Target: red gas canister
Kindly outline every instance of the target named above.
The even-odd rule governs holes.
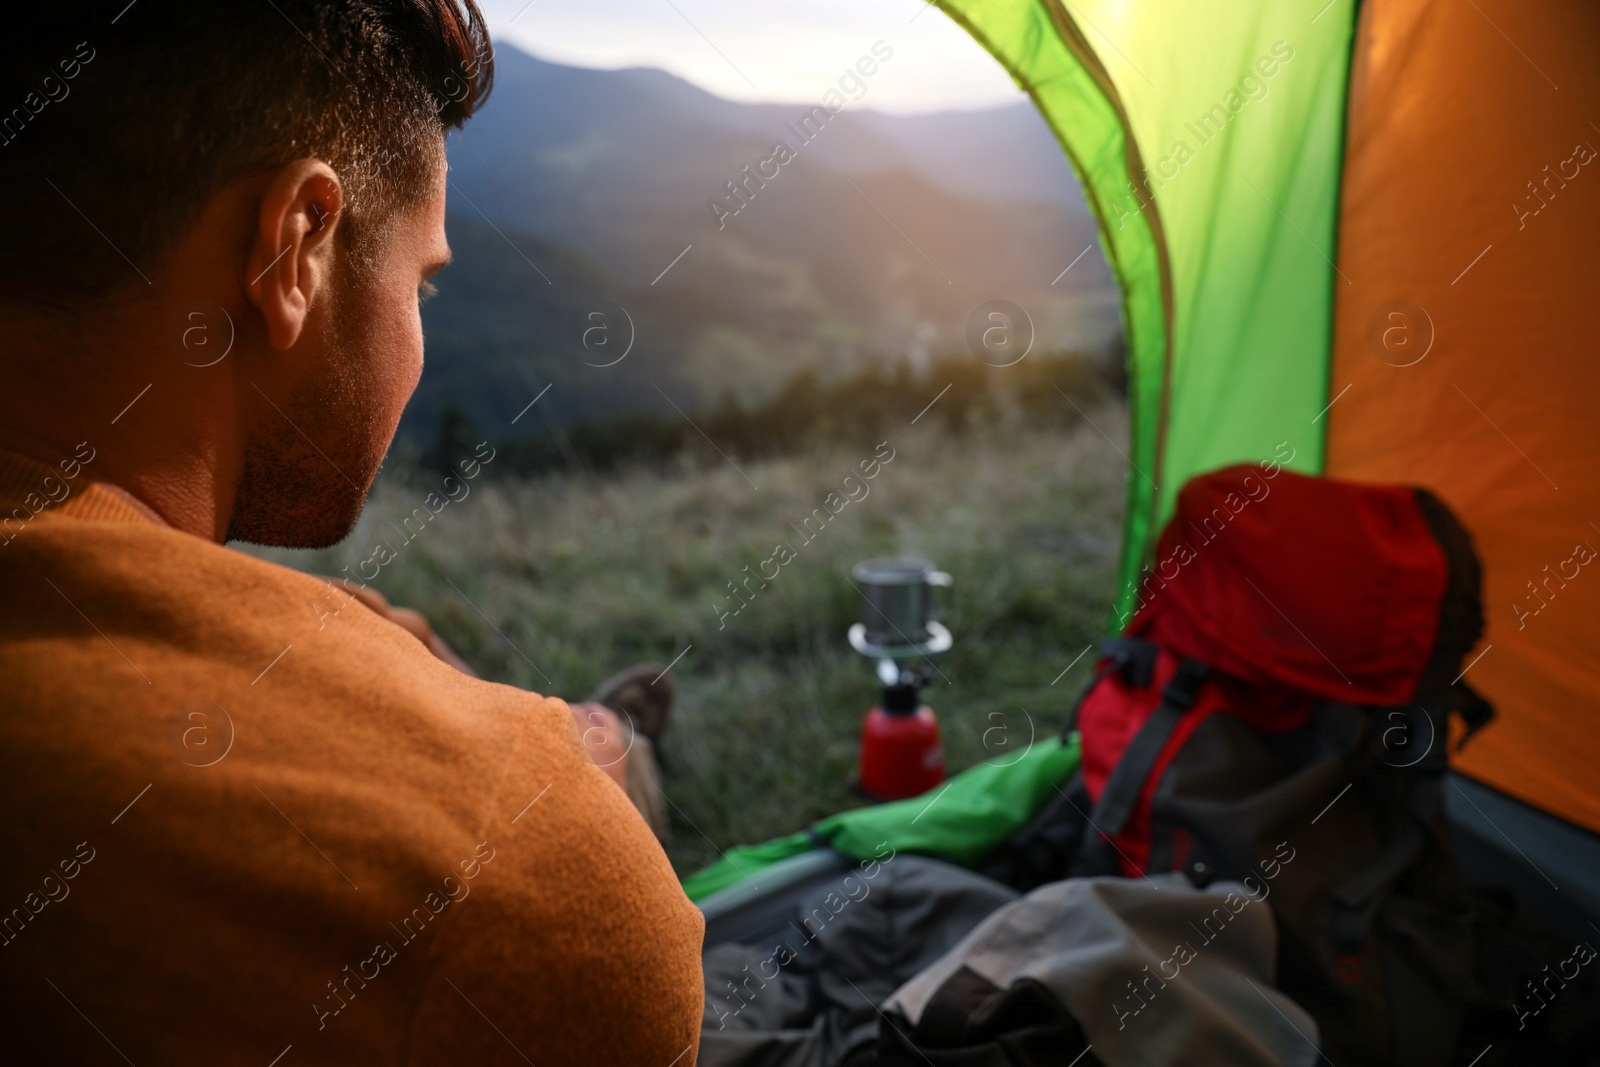
[[[860,789],[874,799],[895,800],[922,794],[945,779],[945,764],[938,722],[932,709],[925,705],[917,706],[915,688],[903,696],[892,687],[885,690],[885,705],[872,708],[863,722],[860,752]]]

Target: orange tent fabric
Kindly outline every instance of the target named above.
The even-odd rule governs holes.
[[[1600,8],[1592,4],[1375,0],[1362,6],[1351,79],[1339,242],[1326,473],[1336,477],[1426,485],[1448,502],[1471,529],[1484,564],[1487,631],[1466,678],[1496,704],[1500,718],[1460,754],[1459,768],[1495,787],[1593,830],[1600,830],[1600,792],[1592,788],[1600,757],[1600,537],[1600,362],[1593,357],[1600,251]]]

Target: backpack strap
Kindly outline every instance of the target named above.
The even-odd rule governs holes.
[[[1381,762],[1369,771],[1391,778],[1385,791],[1394,804],[1395,822],[1383,831],[1384,848],[1376,860],[1331,887],[1334,908],[1330,932],[1337,947],[1353,954],[1366,939],[1386,888],[1418,859],[1427,841],[1428,829],[1439,815],[1442,803],[1443,775],[1449,769],[1445,743],[1435,743],[1446,728],[1451,711],[1459,713],[1468,724],[1468,736],[1494,716],[1493,708],[1472,690],[1461,685],[1450,693],[1459,703],[1438,715],[1418,705],[1397,709],[1408,716],[1406,730],[1414,732],[1423,719],[1432,723],[1433,734],[1424,758],[1396,766]],[[1383,709],[1363,709],[1372,713]]]
[[[1109,778],[1091,817],[1095,829],[1108,836],[1121,832],[1137,805],[1145,784],[1174,730],[1183,716],[1193,705],[1210,673],[1210,666],[1203,661],[1186,657],[1180,663],[1176,671],[1163,690],[1161,703],[1129,744]]]
[[[1457,698],[1458,703],[1453,710],[1462,718],[1466,728],[1456,747],[1458,753],[1473,736],[1495,718],[1495,709],[1489,702],[1466,683],[1457,681],[1453,688],[1458,691]]]
[[[1084,701],[1104,679],[1113,673],[1121,674],[1126,681],[1141,688],[1148,687],[1151,683],[1159,649],[1154,643],[1138,638],[1117,636],[1106,639],[1102,644],[1100,652],[1102,663],[1069,712],[1061,737],[1064,744],[1076,729],[1078,715]]]
[[[1106,669],[1120,673],[1130,684],[1142,688],[1148,687],[1152,681],[1160,647],[1152,642],[1139,638],[1120,636],[1107,639],[1102,646],[1102,656],[1107,660]]]
[[[1423,829],[1414,819],[1406,817],[1387,834],[1384,849],[1377,860],[1331,887],[1331,895],[1334,906],[1330,932],[1336,946],[1347,954],[1358,951],[1368,935],[1376,909],[1382,898],[1380,892],[1404,871],[1419,853],[1424,841]]]

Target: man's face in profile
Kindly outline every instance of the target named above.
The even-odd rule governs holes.
[[[450,258],[445,231],[445,161],[441,150],[432,192],[421,204],[398,206],[360,239],[366,242],[364,264],[358,268],[343,240],[331,254],[327,283],[313,298],[301,336],[284,352],[263,348],[262,379],[251,384],[260,397],[244,396],[279,409],[282,418],[264,417],[259,430],[246,444],[243,471],[228,537],[284,547],[324,547],[340,541],[353,527],[423,367],[423,339],[419,305],[426,279]]]

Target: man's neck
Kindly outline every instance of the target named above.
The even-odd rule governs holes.
[[[84,472],[95,481],[114,487],[169,526],[219,543],[226,539],[239,475],[238,444],[227,417],[230,406],[222,396],[196,393],[196,380],[180,360],[160,351],[103,351],[77,340],[39,347],[37,323],[11,332],[12,323],[0,317],[0,334],[16,338],[22,345],[8,345],[11,366],[0,382],[0,447],[54,467],[75,455],[83,444],[94,450],[95,460]],[[162,337],[161,325],[143,322],[121,324],[116,332],[129,337]]]

